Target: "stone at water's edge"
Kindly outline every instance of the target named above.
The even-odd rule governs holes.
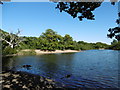
[[[44,89],[53,88],[57,88],[57,86],[56,86],[54,81],[40,76],[26,73],[24,72],[20,72],[8,71],[10,72],[5,72],[1,74],[0,75],[2,78],[2,80],[0,82],[2,85],[2,89],[10,88],[9,89],[11,88],[12,89],[32,89],[37,90],[41,89],[39,90]]]

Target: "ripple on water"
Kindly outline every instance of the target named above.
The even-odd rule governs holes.
[[[17,57],[7,58],[7,60],[3,61],[3,66],[10,68],[14,67],[14,70],[23,71],[25,71],[31,73],[36,74],[49,78],[53,79],[57,81],[59,85],[63,85],[63,87],[82,87],[86,87],[104,88],[102,87],[107,88],[109,87],[114,88],[118,87],[118,82],[117,78],[118,74],[120,74],[117,70],[118,70],[118,56],[120,51],[108,50],[90,50],[88,51],[76,53],[62,54],[40,55],[42,56],[25,56]],[[30,65],[32,66],[30,70],[25,69],[20,66],[24,65],[26,64]],[[67,75],[71,75],[71,77],[67,78],[63,78]]]

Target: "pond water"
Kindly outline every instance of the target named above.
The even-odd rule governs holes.
[[[80,87],[95,88],[117,88],[119,87],[118,82],[119,82],[118,78],[119,72],[118,61],[120,58],[120,51],[110,50],[88,50],[86,51],[74,53],[55,54],[50,54],[35,56],[16,56],[7,58],[3,58],[3,70],[5,66],[6,67],[17,71],[23,71],[28,72],[33,74],[37,74],[41,76],[55,80],[57,82],[58,82],[57,84],[63,87],[76,88]],[[27,64],[33,66],[29,68],[23,68],[22,66]],[[65,77],[68,75],[69,75],[69,77]]]

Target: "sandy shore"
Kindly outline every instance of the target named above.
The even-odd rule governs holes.
[[[24,49],[26,50],[21,50],[18,54],[18,55],[22,55],[23,53],[27,53],[28,52],[33,53],[33,51],[36,55],[47,54],[60,53],[70,53],[79,52],[81,51],[73,50],[62,50],[50,51],[42,51],[38,49],[33,50],[29,49]]]
[[[51,51],[47,51],[35,50],[36,54],[45,54],[58,53],[70,53],[75,52],[79,52],[81,51],[73,50],[66,50],[62,51],[62,50]]]
[[[36,55],[49,54],[62,53],[70,53],[79,52],[83,52],[81,50],[77,51],[79,50],[62,50],[48,51],[44,51],[37,49],[33,50],[35,49],[26,49],[18,51],[18,53],[16,54],[5,55],[5,56],[3,54],[3,57],[9,56],[15,56],[28,55]]]

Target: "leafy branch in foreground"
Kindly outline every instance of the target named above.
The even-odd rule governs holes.
[[[78,18],[81,22],[83,19],[84,18],[91,20],[95,20],[94,16],[95,16],[93,13],[93,11],[97,8],[101,6],[102,2],[78,2],[72,1],[74,2],[57,2],[56,10],[57,9],[61,10],[60,11],[60,12],[64,12],[62,11],[66,12],[74,18]],[[120,27],[116,27],[114,28],[110,28],[108,31],[111,33],[107,35],[109,38],[113,38],[114,36],[119,42],[120,40]],[[118,1],[117,0],[110,0],[111,4],[114,5],[116,4],[114,3]],[[117,19],[116,22],[118,25],[120,23],[120,19]],[[120,17],[120,13],[118,13],[119,18]]]
[[[0,0],[0,4],[4,4],[1,2]]]
[[[120,21],[120,13],[119,11],[118,16],[119,17],[116,21],[116,22],[118,25],[118,26],[114,28],[111,28],[107,31],[109,31],[109,34],[106,35],[110,38],[111,38],[115,37],[119,42],[120,40],[120,25],[119,27]]]
[[[63,11],[68,13],[69,14],[74,18],[77,18],[75,17],[79,18],[80,21],[84,20],[82,19],[84,18],[88,19],[93,20],[95,19],[93,14],[92,11],[93,11],[100,6],[102,2],[58,2],[56,9],[59,9],[61,13]]]

